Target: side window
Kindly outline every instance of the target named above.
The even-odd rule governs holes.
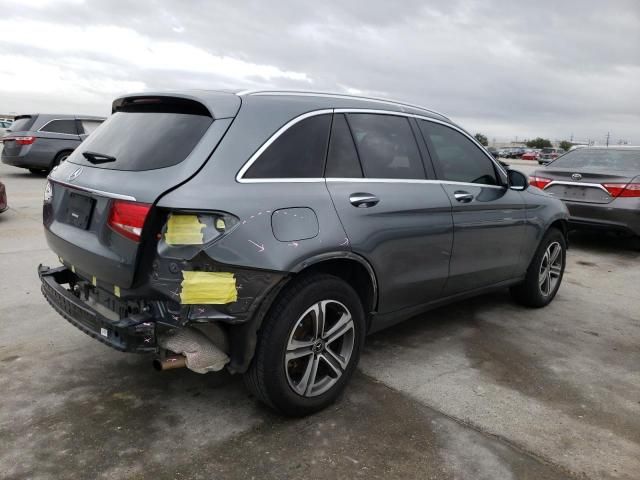
[[[415,179],[425,179],[425,172],[416,142],[408,118],[399,116],[379,114],[348,114],[347,119],[355,141],[365,177],[370,178]]]
[[[452,128],[432,122],[424,121],[419,121],[420,128],[429,146],[439,178],[444,180],[493,185],[499,185],[493,163],[470,139]]]
[[[334,114],[325,174],[326,177],[341,178],[362,178],[362,171],[355,146],[353,140],[349,127],[343,114]]]
[[[281,135],[268,147],[245,173],[243,178],[319,178],[323,176],[323,172],[332,115],[324,114],[305,119],[293,125]]]
[[[55,120],[51,121],[41,128],[40,131],[54,133],[71,134],[76,135],[78,134],[75,121],[76,120]]]
[[[97,127],[101,125],[102,121],[92,120],[83,120],[85,119],[81,120],[80,121],[83,131],[83,133],[88,135],[92,133]]]

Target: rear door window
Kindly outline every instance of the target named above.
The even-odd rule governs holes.
[[[335,178],[362,178],[363,174],[351,132],[345,118],[343,113],[334,115],[326,167],[325,176]]]
[[[347,119],[356,144],[357,150],[364,172],[364,176],[368,178],[391,179],[426,179],[425,172],[416,141],[411,128],[408,118],[394,115],[372,114],[356,114],[347,114]]]
[[[418,123],[428,145],[439,178],[443,180],[491,185],[499,185],[492,160],[473,142],[463,134],[449,127],[432,122],[422,120]]]
[[[196,114],[138,111],[117,111],[106,120],[101,128],[87,138],[68,160],[73,163],[82,164],[100,168],[134,171],[150,170],[172,166],[182,162],[191,152],[213,122],[212,116]],[[115,158],[114,161],[103,163],[90,163],[81,153],[90,152]]]
[[[9,128],[12,132],[16,132],[29,131],[32,127],[37,117],[33,116],[21,116],[16,118]]]
[[[248,169],[243,178],[254,179],[285,178],[321,178],[323,174],[331,121],[331,115],[324,114],[310,117],[302,120],[292,126],[279,136],[269,146]]]

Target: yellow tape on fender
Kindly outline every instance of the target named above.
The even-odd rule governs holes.
[[[183,279],[181,286],[180,300],[182,304],[224,304],[235,302],[237,298],[236,280],[233,273],[225,272],[201,272],[183,271]]]
[[[203,244],[203,230],[206,226],[198,220],[197,215],[177,215],[171,214],[168,219],[166,232],[164,238],[166,243],[170,245],[198,245]]]

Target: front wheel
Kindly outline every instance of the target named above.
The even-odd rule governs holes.
[[[267,316],[259,333],[258,345],[249,371],[244,375],[246,386],[261,400],[287,416],[303,416],[322,409],[335,401],[350,379],[357,365],[365,333],[365,320],[363,308],[358,296],[348,283],[332,275],[316,274],[300,278],[276,300]]]
[[[531,262],[526,274],[525,279],[522,283],[511,288],[511,293],[518,302],[526,306],[538,308],[548,305],[554,298],[560,286],[563,277],[566,261],[566,240],[562,232],[555,228],[551,228],[545,235],[538,248]]]

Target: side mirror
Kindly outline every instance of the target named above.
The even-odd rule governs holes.
[[[509,188],[515,190],[522,191],[527,189],[529,185],[528,181],[527,176],[517,170],[513,170],[509,169],[507,172],[508,178],[508,184]]]

